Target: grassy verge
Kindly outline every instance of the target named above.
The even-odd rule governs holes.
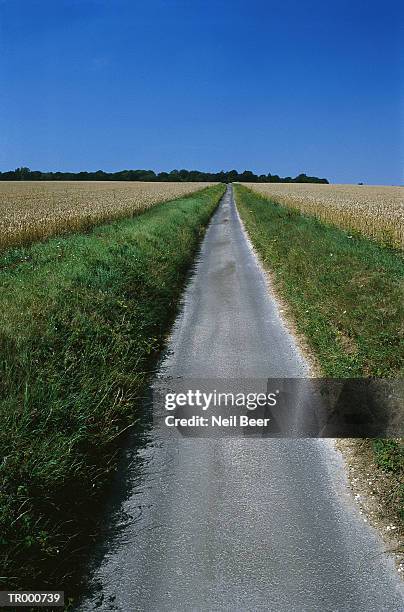
[[[51,582],[77,528],[76,520],[82,503],[100,488],[113,464],[111,460],[120,432],[137,419],[136,402],[144,387],[150,365],[164,344],[165,334],[175,312],[186,274],[206,225],[224,190],[224,186],[217,185],[184,198],[155,207],[139,216],[94,228],[89,234],[59,238],[6,252],[0,256],[0,442],[0,582],[8,587],[31,588]]]
[[[239,212],[252,241],[264,264],[273,274],[274,287],[285,300],[298,332],[306,338],[326,377],[400,377],[403,371],[402,328],[403,314],[403,260],[400,252],[320,222],[314,218],[278,205],[240,185],[235,185],[235,191]],[[390,505],[403,522],[404,489],[402,484],[404,458],[401,440],[378,440],[366,442],[374,448],[376,467],[391,475],[395,496]]]

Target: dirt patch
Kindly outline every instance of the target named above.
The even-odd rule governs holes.
[[[342,347],[348,354],[352,355],[357,353],[358,349],[353,339],[341,330],[337,330],[337,337],[339,342]]]

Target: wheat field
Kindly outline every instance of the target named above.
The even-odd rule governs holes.
[[[213,183],[135,182],[112,182],[49,181],[45,182],[27,181],[0,181],[0,250],[47,238],[59,233],[80,231],[98,223],[139,213],[156,204],[190,194]]]
[[[322,221],[336,225],[346,230],[356,231],[389,245],[400,248],[404,247],[404,187],[394,186],[367,186],[363,185],[286,183],[282,184],[270,183],[259,184],[255,183],[242,183],[247,187],[260,194],[278,203],[317,217]]]

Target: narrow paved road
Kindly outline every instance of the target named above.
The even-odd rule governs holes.
[[[361,517],[349,494],[341,458],[329,441],[250,438],[205,439],[169,437],[157,425],[147,448],[142,451],[140,476],[133,475],[133,488],[121,511],[111,518],[110,532],[92,582],[95,591],[80,605],[81,610],[164,611],[191,611],[358,612],[403,611],[404,605],[400,583],[391,559],[384,555],[382,541]],[[183,310],[177,321],[161,372],[172,376],[237,378],[296,377],[307,375],[308,368],[281,320],[276,303],[268,293],[266,281],[245,237],[229,187],[207,231],[194,275],[186,291]]]

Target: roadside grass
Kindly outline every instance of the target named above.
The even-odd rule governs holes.
[[[374,462],[377,468],[383,472],[386,476],[386,481],[387,485],[383,493],[384,505],[389,508],[389,513],[398,517],[401,524],[403,539],[401,545],[401,552],[404,553],[404,441],[401,437],[397,439],[383,439],[367,440],[366,445],[371,447]]]
[[[186,275],[205,227],[226,187],[217,184],[182,199],[158,205],[138,216],[93,228],[90,233],[52,238],[46,242],[8,251],[0,255],[0,439],[0,583],[9,588],[29,589],[53,583],[62,557],[68,555],[72,540],[79,530],[78,517],[82,504],[101,489],[114,465],[114,457],[120,433],[139,418],[138,404],[150,372],[165,341],[166,333],[175,313]]]
[[[312,217],[282,206],[253,192],[241,185],[235,185],[234,189],[239,212],[249,236],[263,263],[271,271],[275,289],[284,299],[297,331],[306,339],[318,362],[324,376],[339,378],[372,377],[403,377],[403,339],[402,335],[404,315],[403,288],[404,267],[402,252],[332,226],[324,224]],[[389,506],[404,524],[404,457],[402,440],[369,440],[365,443],[372,448],[378,468],[391,475],[395,496],[389,502]]]

